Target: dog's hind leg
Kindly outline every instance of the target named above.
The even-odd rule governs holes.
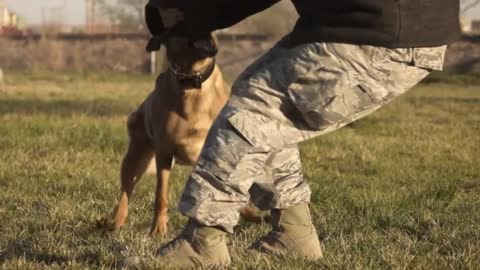
[[[110,230],[117,230],[124,224],[128,214],[128,204],[133,192],[134,188],[147,168],[154,155],[154,150],[150,141],[145,131],[144,124],[143,114],[140,109],[130,115],[127,123],[130,139],[127,152],[122,161],[120,177],[121,177],[121,190],[120,199],[114,211],[114,215],[113,220],[104,220],[103,226]]]
[[[134,188],[147,168],[154,153],[150,145],[140,144],[140,145],[131,143],[128,151],[122,163],[121,174],[121,193],[119,202],[117,206],[114,221],[114,229],[119,229],[125,222],[128,212],[128,203],[132,195]]]
[[[127,124],[129,132],[130,140],[127,152],[122,162],[121,169],[121,191],[120,200],[117,207],[114,219],[114,229],[119,229],[125,222],[128,212],[128,202],[132,195],[134,188],[147,168],[154,155],[154,150],[148,137],[145,131],[143,110],[139,109],[139,110],[131,114],[128,120]]]
[[[6,91],[5,90],[4,74],[3,71],[0,67],[0,92]]]
[[[154,215],[152,225],[150,232],[150,236],[158,235],[163,236],[167,233],[168,213],[168,184],[169,178],[173,163],[173,155],[160,153],[157,153],[156,156],[157,178],[157,185],[155,194],[154,211]]]

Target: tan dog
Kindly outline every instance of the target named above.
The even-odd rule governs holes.
[[[155,194],[154,215],[150,235],[163,235],[167,232],[168,210],[168,180],[174,162],[183,165],[193,166],[198,158],[208,131],[216,117],[229,98],[230,94],[230,89],[225,82],[214,58],[217,50],[217,41],[211,34],[207,40],[199,40],[193,47],[191,42],[185,38],[175,37],[169,38],[166,43],[168,60],[171,64],[169,71],[159,75],[157,79],[155,89],[128,119],[128,128],[130,139],[128,150],[123,160],[121,171],[121,195],[112,220],[104,221],[103,225],[112,230],[117,230],[124,224],[128,213],[128,203],[135,185],[147,168],[151,160],[155,155],[157,176],[157,186]],[[247,209],[242,212],[249,221],[260,221],[253,210]]]
[[[4,74],[3,71],[0,67],[0,92],[6,91],[5,90]]]

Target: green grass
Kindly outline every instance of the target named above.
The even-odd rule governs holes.
[[[312,204],[313,214],[325,252],[325,259],[313,264],[301,260],[266,257],[236,260],[233,268],[241,269],[480,269],[480,83],[474,77],[437,75],[378,112],[346,128],[305,143],[301,146],[305,174],[313,188]],[[171,233],[167,239],[151,239],[146,236],[152,213],[154,176],[145,176],[136,191],[127,226],[118,233],[104,235],[95,229],[95,221],[111,212],[119,192],[118,168],[127,143],[125,124],[127,114],[141,102],[153,85],[152,77],[112,74],[13,74],[7,81],[8,93],[0,93],[0,269],[102,269],[119,267],[122,257],[134,255],[150,258],[157,248],[175,235],[186,221],[175,209],[171,210]],[[242,223],[231,240],[241,247],[247,246],[257,237],[268,230],[268,225],[251,225]],[[176,203],[190,168],[175,168],[169,200]],[[149,258],[143,268],[154,268],[159,263]]]

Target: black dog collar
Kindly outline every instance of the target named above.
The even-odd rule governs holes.
[[[209,65],[209,66],[202,71],[201,72],[193,73],[184,73],[177,69],[172,65],[170,65],[169,70],[176,77],[179,82],[192,85],[193,87],[197,89],[201,89],[202,85],[212,74],[215,68],[216,62],[214,58],[213,60]]]

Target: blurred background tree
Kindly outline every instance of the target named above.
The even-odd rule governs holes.
[[[480,4],[480,0],[461,0],[461,14],[465,14],[465,13],[473,8],[479,4]]]
[[[111,24],[117,26],[122,29],[122,31],[145,31],[144,15],[144,11],[145,1],[133,0],[98,0],[97,4],[99,15],[104,17]]]
[[[282,1],[263,13],[252,16],[233,28],[234,32],[266,34],[276,36],[283,35],[291,29],[297,18],[297,15],[290,1]],[[146,27],[144,21],[144,7],[147,1],[131,0],[97,0],[97,9],[98,15],[103,17],[109,24],[114,25],[124,31],[144,31]]]
[[[298,16],[291,2],[292,1],[282,1],[275,5],[271,8],[259,14],[253,16],[249,18],[242,23],[241,24],[243,32],[253,32],[257,33],[270,35],[275,36],[281,36],[285,34],[291,30],[298,17]]]

